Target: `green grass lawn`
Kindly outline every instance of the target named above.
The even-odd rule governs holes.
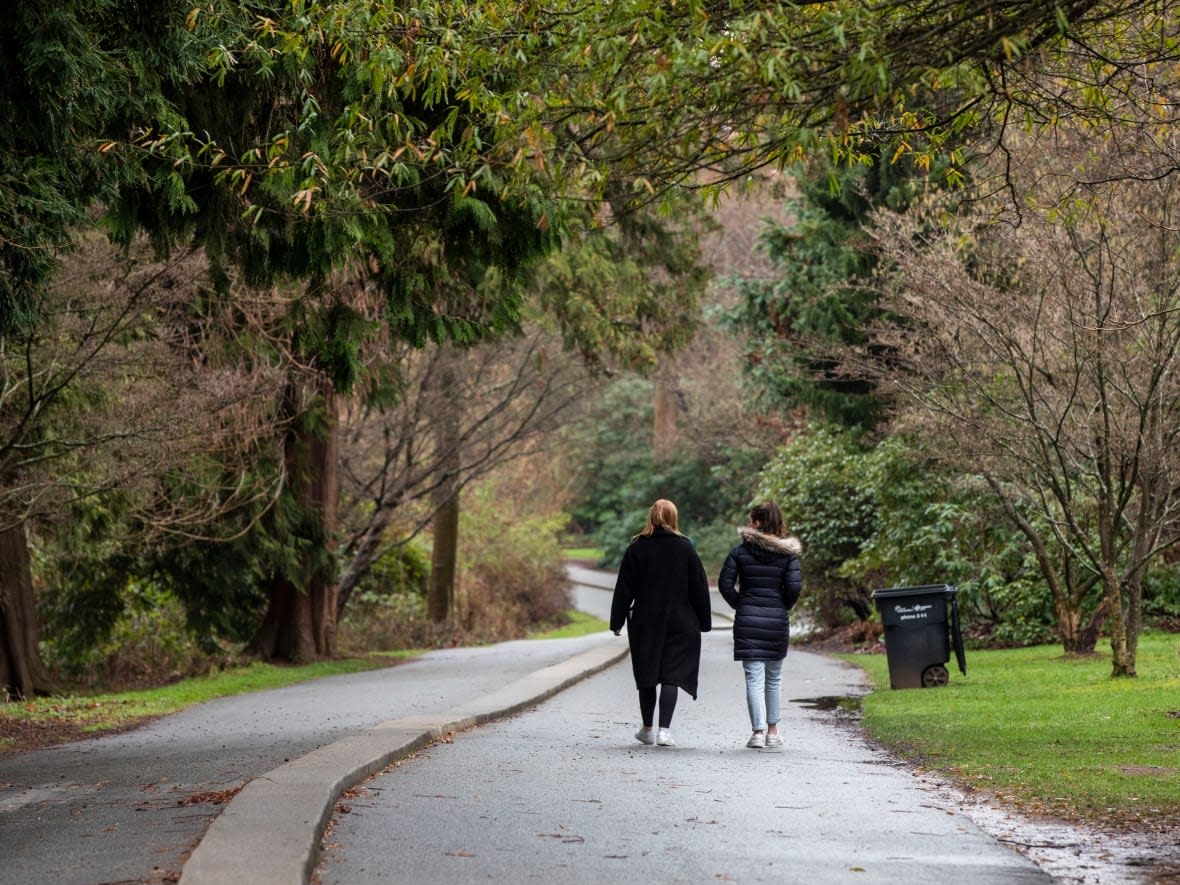
[[[566,612],[570,620],[565,626],[553,630],[530,634],[528,638],[533,639],[548,639],[571,638],[609,630],[609,624],[593,616],[577,610],[570,610]]]
[[[230,669],[208,676],[188,679],[155,689],[86,696],[51,697],[0,704],[0,753],[20,751],[128,728],[214,698],[276,688],[322,677],[374,669],[420,654],[420,650],[375,653],[367,656],[315,663],[303,666],[279,666],[258,662]],[[572,609],[568,613],[571,622],[558,629],[532,635],[534,639],[569,638],[608,630],[606,622]]]
[[[212,675],[187,679],[155,689],[86,696],[51,697],[0,704],[0,752],[26,749],[122,729],[220,697],[276,688],[326,676],[369,670],[390,665],[396,659],[411,657],[420,652],[409,651],[322,662],[301,666],[278,666],[259,662],[222,671]]]
[[[869,672],[875,691],[864,699],[864,724],[869,733],[901,754],[947,773],[966,784],[987,789],[1037,811],[1096,820],[1119,819],[1126,822],[1160,816],[1180,820],[1180,635],[1146,634],[1140,639],[1137,679],[1111,680],[1109,653],[1086,659],[1065,658],[1059,646],[967,652],[968,677],[961,677],[951,659],[951,684],[941,688],[890,690],[885,655],[845,657]]]
[[[585,560],[597,562],[603,558],[604,552],[601,547],[572,547],[563,549],[562,554],[564,558],[572,560]]]

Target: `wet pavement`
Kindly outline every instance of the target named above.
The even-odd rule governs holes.
[[[352,793],[332,821],[317,879],[325,885],[440,882],[691,883],[722,881],[749,883],[905,883],[937,885],[955,881],[993,885],[1053,881],[1027,859],[983,832],[902,763],[808,700],[856,697],[865,690],[861,671],[840,661],[794,650],[787,656],[783,677],[788,699],[780,726],[787,744],[783,750],[748,750],[749,725],[741,666],[732,659],[732,635],[725,629],[704,636],[699,700],[681,695],[672,728],[676,747],[644,747],[632,737],[639,723],[636,694],[629,666],[623,661],[581,682],[535,708],[424,749]]]
[[[6,885],[174,881],[194,848],[203,845],[214,821],[243,838],[243,858],[271,860],[284,840],[313,867],[320,829],[300,819],[296,832],[284,831],[277,803],[263,804],[252,818],[239,790],[279,783],[284,773],[322,769],[329,811],[347,785],[334,770],[362,771],[343,750],[365,740],[419,754],[396,769],[420,777],[438,775],[444,785],[448,763],[487,783],[488,796],[510,796],[515,767],[539,770],[549,795],[538,807],[549,812],[570,797],[597,799],[573,806],[604,810],[598,787],[602,780],[621,777],[669,803],[669,809],[611,798],[633,836],[613,851],[631,858],[626,874],[646,869],[645,878],[670,882],[652,857],[684,842],[690,847],[728,826],[743,834],[748,827],[723,816],[742,802],[726,779],[750,782],[764,812],[783,820],[760,819],[761,840],[715,869],[745,869],[745,881],[767,880],[776,858],[803,851],[802,866],[824,879],[864,882],[877,876],[922,881],[922,871],[876,837],[909,817],[894,795],[938,811],[918,810],[915,856],[963,882],[991,881],[1019,851],[1018,877],[1084,883],[1180,882],[1180,847],[1153,834],[1118,835],[1024,817],[982,794],[965,794],[930,772],[918,772],[866,741],[858,725],[860,686],[851,667],[840,680],[816,680],[800,669],[783,693],[800,733],[822,734],[847,767],[846,783],[818,783],[803,764],[761,766],[759,755],[735,745],[733,720],[743,720],[739,669],[725,654],[725,620],[717,617],[709,679],[722,679],[699,705],[683,699],[676,718],[683,745],[664,758],[630,740],[629,666],[610,662],[626,642],[604,634],[570,640],[506,643],[488,648],[442,650],[388,670],[331,678],[275,691],[211,702],[128,733],[0,759],[0,878]],[[574,568],[578,607],[605,619],[608,615],[612,574]],[[825,802],[864,806],[859,841],[848,828],[824,831]],[[556,828],[539,828],[520,846],[516,861],[538,848],[532,839],[571,852],[558,814]],[[805,787],[801,801],[783,802],[767,791],[775,781],[759,773],[790,774]],[[490,723],[446,739],[437,723],[474,722],[473,711]],[[969,857],[932,850],[930,846],[969,833]],[[717,697],[739,707],[719,720],[701,716]],[[427,789],[424,781],[415,802],[442,804],[443,787]],[[466,749],[488,741],[493,758],[476,765]],[[253,820],[280,828],[260,836],[256,827],[232,825]],[[682,867],[684,881],[701,881],[703,867]],[[551,873],[575,881],[550,851]],[[290,817],[314,818],[316,809],[282,808]],[[484,814],[512,816],[512,807],[484,806]],[[235,881],[265,882],[244,866]],[[445,813],[435,826],[441,833],[459,820]],[[772,866],[740,867],[746,854]],[[605,882],[625,876],[608,862]],[[808,664],[809,656],[791,654],[792,668]],[[520,803],[541,794],[531,788],[518,793]],[[836,663],[811,655],[820,671]],[[301,873],[275,882],[308,881]],[[802,849],[791,841],[811,832]],[[617,822],[600,831],[610,839]],[[488,823],[476,816],[473,833]],[[715,612],[727,611],[715,594]],[[523,762],[508,764],[518,750]]]

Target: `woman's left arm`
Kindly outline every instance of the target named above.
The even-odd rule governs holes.
[[[782,583],[782,596],[785,606],[789,610],[795,605],[802,591],[801,567],[798,557],[792,556],[784,571]]]
[[[718,577],[718,588],[725,601],[735,610],[738,606],[739,597],[736,587],[738,576],[737,561],[732,551],[728,554]]]

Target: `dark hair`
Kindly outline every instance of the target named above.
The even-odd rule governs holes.
[[[749,512],[750,523],[756,523],[760,531],[766,534],[784,538],[787,534],[780,508],[773,501],[754,505]]]

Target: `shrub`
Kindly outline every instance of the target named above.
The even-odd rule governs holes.
[[[100,639],[85,633],[88,641],[79,641],[79,633],[65,630],[46,631],[48,638],[42,646],[46,661],[65,682],[75,689],[117,691],[149,687],[204,673],[216,664],[224,664],[229,653],[211,655],[201,648],[187,631],[185,606],[174,595],[152,584],[131,582],[124,591],[122,608]]]
[[[392,547],[371,566],[369,572],[359,581],[353,596],[354,600],[376,599],[393,596],[425,597],[428,591],[430,564],[428,554],[416,543],[407,543]]]
[[[437,647],[521,638],[534,629],[563,626],[572,603],[560,542],[569,517],[555,508],[552,498],[536,497],[513,469],[504,467],[496,475],[466,487],[461,497],[461,507],[456,610],[450,622],[438,625],[428,620],[426,608],[429,572],[428,554],[416,544],[404,545],[382,559],[348,604],[340,625],[340,649],[356,653],[372,650]],[[517,466],[517,471],[528,472],[528,466]]]
[[[784,445],[759,477],[757,498],[779,503],[789,531],[801,538],[805,550],[802,559],[805,587],[804,606],[813,610],[821,624],[830,629],[848,621],[850,607],[855,618],[861,621],[871,615],[871,577],[842,573],[843,564],[856,558],[877,528],[878,514],[869,490],[865,487],[863,474],[865,450],[851,432],[816,425],[808,428]]]
[[[785,446],[761,476],[760,494],[779,501],[789,524],[804,543],[805,598],[825,627],[833,628],[848,620],[876,616],[870,593],[875,588],[942,583],[957,585],[967,633],[990,643],[1007,645],[1043,642],[1051,638],[1054,624],[1049,596],[1026,541],[1010,524],[987,488],[972,478],[948,475],[924,454],[920,440],[892,437],[874,446],[865,443],[852,432],[818,425],[810,427]]]
[[[435,646],[446,643],[451,631],[432,625],[427,619],[425,599],[428,586],[430,565],[426,552],[417,543],[406,543],[392,548],[375,562],[353,592],[338,626],[338,645],[344,653],[361,654],[370,652]]]
[[[1150,568],[1144,576],[1143,585],[1143,611],[1145,621],[1168,630],[1180,631],[1180,568],[1174,563],[1159,563]]]
[[[524,488],[511,476],[502,476],[471,487],[465,495],[461,518],[461,570],[463,618],[465,628],[492,637],[520,636],[539,626],[559,626],[573,601],[562,553],[562,537],[569,518],[561,512],[533,513]]]
[[[734,527],[744,521],[754,482],[766,455],[755,447],[733,446],[729,440],[686,439],[678,452],[666,460],[654,461],[650,445],[637,445],[636,441],[649,439],[652,422],[652,382],[641,379],[627,379],[609,387],[592,415],[593,434],[572,439],[578,499],[570,514],[577,529],[590,535],[603,552],[601,566],[616,568],[631,538],[644,527],[649,506],[658,498],[673,500],[679,510],[681,530],[694,540],[709,573],[715,573],[735,540]]]

